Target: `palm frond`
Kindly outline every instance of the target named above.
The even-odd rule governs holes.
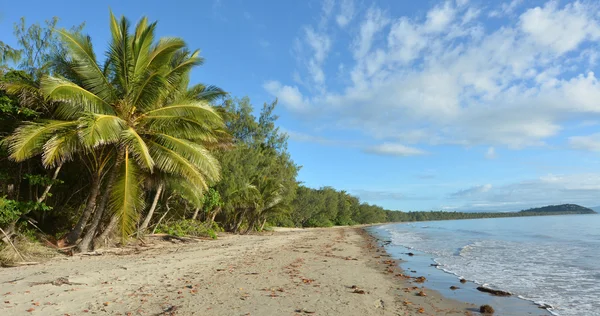
[[[133,75],[136,80],[141,77],[146,71],[150,58],[150,50],[154,41],[154,34],[156,26],[156,22],[150,23],[149,26],[146,16],[137,24],[133,42],[133,60],[134,66]]]
[[[188,78],[189,73],[193,67],[201,65],[205,60],[199,56],[199,49],[189,54],[189,51],[183,49],[178,51],[174,54],[170,64],[170,68],[166,74],[165,77],[172,86],[180,88],[184,91],[186,87],[181,87],[180,83],[183,80]]]
[[[198,169],[198,168],[181,154],[171,149],[156,142],[149,142],[148,145],[152,156],[155,162],[155,167],[164,172],[169,174],[181,176],[195,186],[204,190],[208,189],[207,179],[205,177]]]
[[[207,86],[203,84],[196,84],[188,89],[185,94],[185,98],[188,99],[201,101],[212,102],[222,97],[227,96],[227,92],[216,86],[211,85]]]
[[[14,133],[7,138],[8,148],[10,154],[9,158],[15,161],[20,162],[39,154],[43,151],[44,144],[58,131],[66,129],[74,129],[78,126],[76,121],[60,121],[48,120],[34,123],[27,123],[16,129]]]
[[[145,132],[152,135],[157,134],[166,134],[174,137],[200,141],[204,144],[215,143],[221,139],[215,135],[215,128],[208,124],[195,120],[177,116],[148,116],[143,118],[139,121],[147,132]]]
[[[57,133],[48,140],[43,146],[42,159],[43,165],[47,168],[55,167],[73,159],[74,154],[81,150],[81,145],[77,130],[75,129],[68,129]]]
[[[109,205],[109,209],[118,217],[118,225],[120,234],[123,242],[127,239],[130,234],[134,232],[136,223],[137,223],[140,211],[144,208],[143,190],[141,189],[143,177],[139,176],[137,169],[134,162],[129,155],[128,150],[125,150],[123,161],[120,168],[118,179],[111,189],[111,193]]]
[[[169,116],[180,117],[198,121],[199,122],[214,124],[214,126],[223,126],[223,121],[218,113],[208,104],[202,101],[182,100],[181,103],[169,105],[145,112],[143,117],[156,116]]]
[[[113,72],[119,85],[120,89],[125,95],[129,94],[131,88],[130,83],[133,71],[132,62],[132,53],[130,45],[129,32],[129,22],[125,17],[121,17],[118,21],[111,10],[110,15],[110,26],[112,38],[107,55],[108,55],[108,62],[114,67]]]
[[[202,201],[203,194],[203,190],[195,186],[189,182],[184,179],[177,177],[171,177],[167,183],[168,189],[172,190],[182,198],[188,202],[195,208],[201,208],[203,205],[203,199]]]
[[[178,153],[195,166],[211,181],[218,181],[220,176],[220,166],[218,160],[206,149],[202,146],[196,143],[164,134],[156,135],[156,142],[173,151]]]
[[[178,38],[161,38],[157,44],[152,48],[149,59],[148,64],[148,68],[153,70],[162,68],[170,62],[172,57],[174,53],[181,49],[185,47],[185,43],[182,39]]]
[[[70,56],[72,69],[76,72],[84,88],[104,101],[109,101],[113,99],[114,93],[112,86],[97,62],[90,37],[81,34],[77,32],[72,33],[65,30],[59,30],[58,32],[66,45]]]
[[[148,148],[144,140],[140,136],[134,129],[130,127],[122,131],[121,138],[123,143],[130,151],[137,163],[144,168],[152,172],[154,165],[154,161],[151,156]]]
[[[141,81],[136,84],[134,88],[134,95],[132,103],[137,107],[143,110],[151,108],[152,105],[154,105],[160,96],[168,93],[167,85],[166,81],[160,72],[156,71],[149,74]]]
[[[79,135],[84,146],[89,148],[93,148],[100,145],[114,143],[118,142],[123,131],[126,127],[126,122],[117,116],[94,114],[90,114],[83,116],[78,120],[79,124]]]
[[[44,94],[51,99],[64,102],[72,107],[72,112],[81,111],[102,114],[114,114],[115,112],[109,103],[97,95],[65,79],[47,76],[41,80],[41,89]]]

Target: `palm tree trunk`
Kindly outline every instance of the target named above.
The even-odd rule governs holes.
[[[196,208],[193,217],[192,215],[192,220],[196,220],[197,217],[199,212],[200,208]]]
[[[152,232],[152,234],[154,234],[162,221],[166,216],[169,212],[170,211],[169,202],[170,197],[166,202],[165,205],[167,209],[163,215],[161,217],[155,226]]]
[[[209,226],[212,227],[213,221],[214,223],[216,217],[221,210],[221,208],[219,205],[214,211],[213,209],[213,213],[209,223]]]
[[[47,185],[42,195],[37,199],[37,203],[40,203],[44,201],[48,195],[49,192],[52,187],[54,181],[56,180],[59,173],[62,167],[62,164],[59,164],[55,170],[52,180],[54,180],[48,185]]]
[[[265,226],[267,220],[266,217],[263,219],[263,221],[261,225],[260,231],[263,231],[264,230],[264,226]]]
[[[85,208],[83,213],[80,217],[76,225],[66,237],[66,242],[69,244],[74,244],[78,240],[82,233],[84,228],[88,221],[91,215],[96,207],[97,196],[99,195],[100,187],[101,183],[99,174],[94,174],[92,177],[91,191]]]
[[[234,233],[238,233],[239,231],[239,229],[243,221],[244,217],[247,212],[247,209],[244,209],[244,210],[240,215],[235,224],[235,227],[233,231]]]
[[[139,229],[139,232],[143,234],[147,228],[155,210],[161,194],[163,190],[165,184],[161,183],[160,184],[157,189],[153,202],[142,224]]]
[[[116,226],[118,222],[118,216],[114,215],[113,214],[109,223],[104,230],[94,241],[94,248],[99,248],[102,242],[106,245],[110,235],[111,235]]]
[[[254,217],[253,216],[252,221],[251,219],[247,228],[244,233],[244,234],[248,234],[253,228],[256,222],[256,218]]]
[[[118,171],[116,165],[113,170],[110,171],[110,175],[107,184],[105,188],[105,193],[102,198],[94,214],[91,225],[79,244],[78,248],[80,252],[87,252],[91,250],[90,247],[94,237],[96,234],[101,220],[107,205],[112,187],[116,179]]]

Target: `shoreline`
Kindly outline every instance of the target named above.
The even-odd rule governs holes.
[[[465,284],[458,281],[464,277],[440,267],[439,264],[431,254],[416,250],[405,246],[390,244],[382,247],[393,257],[400,260],[400,267],[410,275],[415,276],[424,274],[432,278],[426,281],[426,287],[429,287],[441,293],[444,297],[461,301],[478,305],[488,304],[495,308],[500,315],[534,315],[547,316],[558,315],[548,308],[546,304],[541,304],[534,301],[515,294],[507,297],[491,295],[477,290],[477,286],[486,286],[486,283],[480,283],[467,279]],[[386,224],[381,225],[376,225],[366,228],[367,232],[380,242],[388,244],[390,242],[386,237],[373,230],[378,226],[388,225]],[[414,256],[402,257],[398,254],[405,254],[409,252],[414,253]],[[458,290],[452,290],[448,288],[451,286],[457,286]],[[501,288],[495,290],[505,290]]]
[[[333,228],[292,230],[253,235],[226,235],[216,240],[202,240],[192,243],[175,245],[164,242],[154,242],[153,248],[128,247],[130,254],[121,255],[107,252],[96,255],[83,255],[56,258],[40,265],[0,269],[1,298],[0,314],[21,315],[84,315],[88,314],[117,315],[407,315],[467,315],[478,310],[478,306],[451,299],[402,276],[402,270],[362,227]],[[425,292],[426,296],[418,296],[418,292]]]

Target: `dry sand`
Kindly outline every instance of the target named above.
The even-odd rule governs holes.
[[[397,274],[401,273],[382,250],[375,246],[371,238],[358,228],[332,228],[280,231],[269,234],[244,236],[226,235],[218,239],[159,247],[132,254],[120,255],[107,253],[97,256],[78,256],[57,258],[40,265],[0,269],[0,315],[283,315],[466,315],[474,306],[444,298]],[[423,290],[427,296],[421,297],[416,294]]]

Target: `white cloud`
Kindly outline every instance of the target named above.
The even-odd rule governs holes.
[[[558,175],[550,174],[539,178],[522,181],[499,186],[478,186],[450,194],[451,198],[464,200],[464,205],[459,208],[462,209],[488,211],[518,211],[524,209],[554,204],[560,204],[573,203],[585,206],[594,206],[598,204],[597,197],[600,193],[600,174],[596,173],[582,174]]]
[[[379,155],[400,156],[409,156],[422,155],[426,154],[426,152],[417,148],[405,146],[401,144],[393,143],[383,143],[383,144],[366,148],[364,150],[365,152]]]
[[[487,159],[495,159],[497,156],[496,152],[494,147],[489,147],[486,152],[485,157]]]
[[[323,33],[319,33],[309,27],[305,29],[305,41],[307,45],[311,48],[313,53],[313,57],[309,59],[307,64],[308,70],[312,77],[315,83],[322,84],[325,80],[325,74],[322,69],[322,65],[326,58],[331,48],[331,41],[327,35]]]
[[[594,11],[589,11],[590,8],[578,2],[568,4],[562,9],[558,7],[558,2],[554,1],[550,1],[543,7],[538,7],[528,10],[520,16],[520,20],[523,31],[531,36],[535,42],[544,47],[549,47],[559,54],[563,54],[576,48],[585,40],[589,38],[596,39],[600,34],[600,30],[597,21],[594,20]]]
[[[490,184],[483,184],[485,185],[480,185],[471,187],[467,189],[462,190],[452,193],[451,196],[455,198],[462,198],[471,196],[490,191],[492,189],[492,185]]]
[[[362,58],[368,53],[371,48],[372,44],[374,40],[374,36],[378,33],[389,23],[389,19],[385,15],[383,11],[375,7],[371,7],[367,12],[366,17],[362,24],[360,28],[359,35],[355,42],[355,48],[354,55],[356,59]]]
[[[354,61],[333,59],[331,36],[306,27],[305,37],[312,39],[304,71],[311,75],[312,81],[302,81],[308,94],[302,95],[298,87],[279,83],[278,89],[266,89],[291,110],[319,109],[320,115],[328,119],[330,128],[354,130],[379,141],[388,143],[477,145],[518,148],[545,145],[548,139],[562,134],[564,124],[581,119],[592,120],[600,118],[600,84],[589,63],[588,53],[581,51],[582,47],[598,45],[598,16],[592,16],[595,6],[587,2],[562,5],[552,1],[541,7],[523,9],[524,3],[508,4],[505,9],[520,15],[518,19],[507,19],[506,24],[493,27],[484,25],[473,4],[442,2],[421,16],[392,16],[376,7],[370,8],[366,14],[354,17],[351,23],[360,30],[350,41],[348,55],[354,57]],[[327,75],[329,61],[337,68],[343,62],[343,76]],[[333,81],[326,88],[323,84],[326,79]],[[336,52],[343,45],[336,43]]]
[[[338,15],[336,17],[336,21],[339,26],[343,28],[353,19],[355,9],[353,0],[343,0],[340,4],[340,11]]]
[[[600,152],[600,133],[595,133],[595,134],[584,136],[574,136],[569,138],[569,143],[572,148],[580,150],[585,150],[589,151]]]
[[[263,86],[263,88],[273,95],[277,96],[280,101],[284,103],[293,110],[301,112],[308,110],[309,106],[299,91],[297,87],[284,86],[280,82],[276,81],[267,81]]]
[[[513,0],[510,2],[506,2],[501,4],[500,8],[497,9],[490,12],[489,15],[491,17],[499,17],[512,14],[518,6],[520,6],[523,2],[523,0]]]
[[[434,8],[427,13],[427,19],[425,23],[424,28],[427,32],[439,32],[444,30],[451,23],[454,18],[455,14],[455,10],[449,1],[448,1],[443,4],[445,5],[438,6]]]

